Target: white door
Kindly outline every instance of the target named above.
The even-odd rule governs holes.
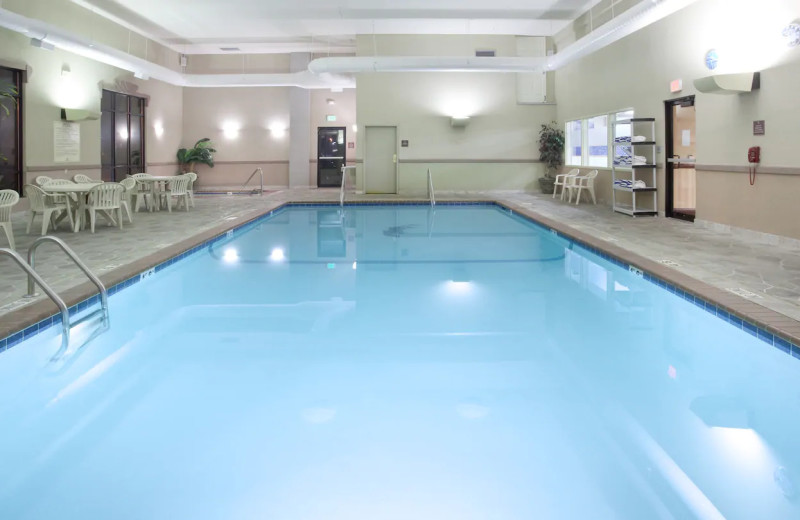
[[[374,193],[393,194],[397,193],[397,138],[396,127],[366,126],[364,170],[365,188],[366,193]]]

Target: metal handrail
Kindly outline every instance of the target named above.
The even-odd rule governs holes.
[[[346,182],[348,170],[353,169],[351,170],[356,170],[356,166],[347,166],[343,165],[341,169],[342,175],[342,179],[340,189],[340,206],[343,206],[345,198],[346,186]]]
[[[260,176],[260,187],[258,191],[259,195],[263,195],[264,188],[263,187],[263,170],[259,167],[253,172],[247,180],[242,186],[241,190],[244,190],[249,183],[258,172]]]
[[[0,248],[0,256],[7,256],[11,258],[25,271],[28,276],[29,294],[34,281],[58,307],[61,315],[62,329],[62,338],[61,351],[67,350],[69,343],[69,338],[70,334],[69,327],[69,310],[64,302],[35,271],[32,266],[27,264],[23,258],[15,251],[8,249]]]
[[[34,241],[28,251],[28,263],[31,270],[28,277],[28,291],[27,296],[31,297],[35,295],[32,276],[36,275],[35,270],[35,252],[39,246],[46,242],[52,242],[59,246],[75,264],[89,279],[98,289],[101,297],[101,308],[103,312],[103,322],[107,328],[110,324],[110,320],[108,310],[108,302],[107,291],[104,285],[98,277],[92,273],[86,265],[64,241],[54,236],[43,236]]]
[[[434,188],[432,180],[432,174],[430,169],[427,170],[428,190],[428,194],[430,201],[431,206],[435,206],[436,203],[435,198]]]

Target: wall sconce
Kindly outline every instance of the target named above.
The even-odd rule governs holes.
[[[234,122],[226,122],[223,126],[223,135],[228,139],[234,139],[238,138],[240,129],[238,124]]]
[[[153,125],[154,132],[157,138],[161,138],[164,134],[164,130],[163,123],[159,121],[158,121]]]
[[[800,23],[794,22],[783,28],[782,35],[786,40],[788,47],[795,47],[800,46]]]
[[[269,130],[272,136],[277,139],[282,138],[286,135],[287,129],[283,124],[278,123],[274,123],[269,126]]]
[[[358,131],[358,126],[357,124],[353,124],[351,128],[353,133],[357,133]]]
[[[326,101],[328,105],[335,105],[335,100],[332,98],[328,98]]]
[[[466,127],[469,123],[470,119],[468,116],[461,116],[455,117],[455,116],[450,118],[450,123],[452,128],[462,128]]]

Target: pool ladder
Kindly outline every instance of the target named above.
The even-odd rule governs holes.
[[[8,256],[21,268],[25,271],[28,277],[27,291],[26,298],[36,297],[35,286],[38,285],[42,290],[56,305],[60,310],[62,332],[61,346],[51,360],[58,360],[66,353],[73,351],[70,347],[70,335],[71,329],[83,323],[100,320],[99,326],[95,328],[83,344],[87,343],[103,332],[109,329],[110,323],[106,288],[97,276],[93,274],[85,264],[67,244],[57,237],[49,236],[43,236],[36,240],[28,250],[27,262],[15,250],[0,248],[0,256]],[[74,322],[70,321],[70,312],[64,301],[41,277],[35,270],[35,251],[46,242],[52,242],[59,246],[64,252],[98,289],[100,297],[100,309],[90,313]]]
[[[343,207],[345,200],[345,196],[347,184],[348,173],[351,172],[355,173],[357,167],[353,166],[342,166],[341,170],[342,178],[340,188],[340,207]]]
[[[263,171],[261,167],[254,169],[254,171],[247,180],[241,187],[240,191],[247,191],[246,188],[255,175],[259,173],[260,179],[260,184],[258,189],[254,189],[251,194],[258,194],[262,196],[264,191],[263,178]]]

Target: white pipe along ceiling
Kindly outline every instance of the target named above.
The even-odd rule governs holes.
[[[17,14],[0,7],[0,26],[50,44],[61,49],[134,73],[138,77],[153,78],[170,84],[187,87],[298,87],[308,89],[355,88],[355,80],[352,74],[375,72],[431,71],[464,72],[502,72],[511,73],[555,70],[611,44],[697,1],[693,0],[644,0],[554,55],[544,58],[540,57],[404,56],[365,56],[319,58],[310,62],[308,70],[294,73],[260,74],[187,74],[165,67],[65,30],[48,23]]]

